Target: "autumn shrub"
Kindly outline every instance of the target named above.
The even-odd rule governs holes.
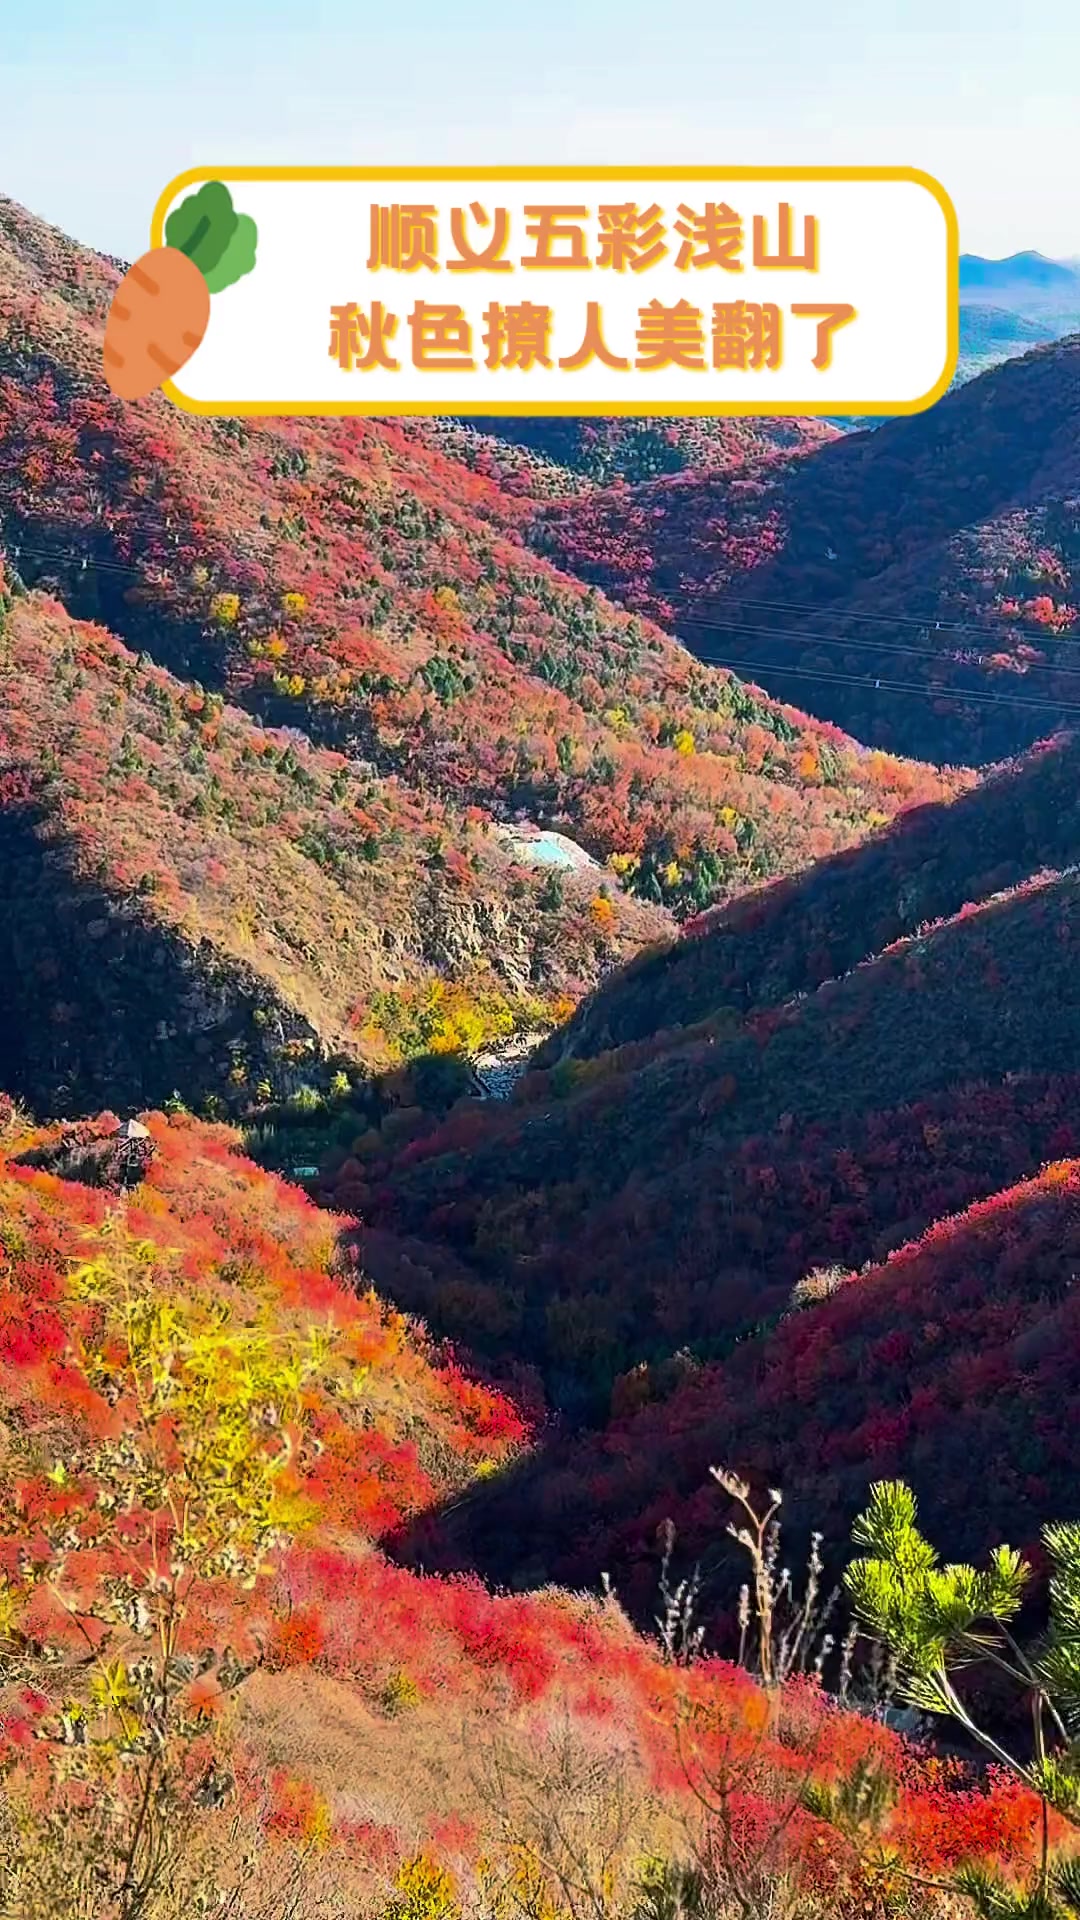
[[[452,1879],[445,1868],[422,1854],[403,1862],[396,1877],[396,1892],[384,1911],[384,1920],[456,1920],[459,1910]]]
[[[381,1696],[383,1708],[389,1717],[394,1717],[417,1705],[420,1699],[420,1691],[414,1679],[406,1671],[398,1670],[391,1674],[387,1680]]]
[[[4,1532],[18,1541],[29,1508],[40,1547],[10,1564],[3,1591],[8,1656],[17,1664],[49,1619],[66,1621],[60,1642],[84,1657],[64,1677],[54,1716],[42,1729],[49,1767],[41,1814],[26,1828],[19,1816],[9,1874],[28,1911],[49,1898],[47,1878],[60,1832],[65,1870],[127,1920],[151,1914],[184,1867],[185,1830],[198,1809],[230,1791],[207,1727],[248,1669],[229,1650],[207,1662],[190,1648],[190,1627],[204,1587],[222,1579],[253,1589],[268,1553],[281,1544],[296,1509],[288,1484],[303,1443],[303,1392],[326,1350],[316,1332],[293,1344],[265,1325],[231,1326],[211,1301],[182,1301],[161,1291],[157,1250],[108,1219],[69,1284],[75,1308],[73,1357],[96,1415],[85,1447],[69,1446],[47,1471],[40,1442],[16,1443],[1,1511]]]

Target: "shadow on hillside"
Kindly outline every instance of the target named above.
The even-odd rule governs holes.
[[[1080,859],[1080,736],[1066,735],[1015,768],[1009,767],[950,802],[929,802],[900,815],[887,830],[700,917],[698,934],[646,955],[594,990],[569,1024],[538,1050],[538,1064],[552,1065],[571,1047],[577,1057],[588,1057],[666,1029],[689,1025],[727,1007],[742,1013],[819,987],[826,979],[838,978],[890,944],[991,894],[1017,886],[1044,868],[1064,868]]]
[[[57,597],[72,618],[102,625],[135,652],[143,651],[177,676],[212,688],[221,686],[224,666],[221,645],[208,635],[204,626],[131,591],[134,574],[129,558],[103,528],[95,528],[90,538],[44,535],[36,521],[11,511],[5,519],[5,542],[12,554],[18,553],[17,572],[26,589]],[[114,464],[121,464],[113,449]]]
[[[672,624],[690,651],[723,662],[779,699],[831,721],[867,745],[938,762],[987,764],[1026,748],[1064,722],[1077,698],[1067,651],[1053,695],[1018,678],[996,679],[960,651],[967,636],[933,635],[935,619],[964,620],[966,566],[979,564],[946,551],[959,534],[1037,501],[1067,500],[1079,477],[1068,435],[1076,433],[1072,370],[1080,361],[1079,337],[994,368],[920,414],[887,421],[874,432],[859,431],[789,462],[776,494],[784,529],[781,551],[710,591],[705,577],[692,601],[686,602],[684,572],[700,573],[710,537],[747,543],[761,528],[742,527],[728,478],[681,476],[670,490],[658,482],[659,519],[650,592],[683,608]],[[874,686],[878,676],[914,685],[925,695],[940,682],[949,690],[942,702]],[[982,562],[1004,577],[1017,565],[1004,532],[996,554]],[[934,661],[918,659],[919,648],[937,653]],[[833,640],[814,647],[815,629]],[[844,631],[856,644],[844,651]]]
[[[109,1109],[133,1111],[162,1106],[177,1089],[192,1107],[227,1090],[234,1046],[251,1052],[267,1042],[251,1018],[260,998],[256,984],[222,961],[206,941],[188,942],[149,910],[146,894],[105,887],[84,869],[85,855],[45,803],[30,802],[0,809],[0,1086],[39,1115],[61,1118]]]
[[[840,1258],[848,1271],[884,1258],[899,1224],[913,1240],[943,1213],[960,1210],[1032,1173],[1063,1150],[1054,1137],[1075,1108],[1075,1086],[1063,1107],[1063,1078],[1080,1072],[1080,990],[1076,968],[1078,882],[1075,873],[997,900],[797,1004],[762,1047],[741,1033],[728,1045],[687,1044],[677,1081],[645,1062],[634,1075],[605,1077],[579,1096],[524,1108],[525,1124],[388,1170],[375,1225],[361,1234],[360,1257],[379,1291],[470,1351],[470,1315],[491,1365],[514,1353],[544,1368],[573,1367],[567,1343],[581,1327],[580,1384],[591,1394],[589,1332],[634,1309],[627,1345],[613,1352],[615,1373],[647,1364],[655,1387],[663,1360],[685,1339],[698,1368],[718,1357],[697,1346],[707,1318],[736,1314],[727,1286],[758,1267],[761,1305],[770,1307],[819,1261]],[[405,1562],[444,1572],[472,1568],[500,1584],[527,1586],[552,1575],[600,1580],[611,1526],[601,1526],[593,1563],[589,1535],[617,1486],[630,1556],[652,1564],[664,1515],[656,1503],[668,1471],[682,1496],[709,1488],[693,1436],[673,1426],[669,1460],[636,1454],[634,1416],[616,1418],[612,1453],[595,1443],[608,1411],[596,1406],[583,1419],[572,1399],[533,1457],[400,1532],[388,1545]],[[774,1180],[769,1188],[727,1180],[751,1136]],[[499,1255],[496,1235],[502,1218],[536,1222],[527,1250]],[[723,1357],[726,1378],[737,1377],[761,1344],[748,1330]],[[739,1099],[711,1108],[708,1090],[733,1067]],[[848,1238],[840,1255],[822,1243],[834,1208]],[[569,1167],[588,1190],[567,1210],[560,1169]],[[801,1270],[782,1270],[787,1233],[799,1228]],[[780,1209],[782,1231],[754,1238],[768,1208]],[[650,1404],[679,1403],[683,1387],[675,1375]],[[970,1181],[960,1193],[947,1163],[953,1148]],[[867,1157],[867,1142],[895,1140],[895,1156]],[[698,1317],[672,1330],[675,1301]],[[883,1188],[880,1206],[860,1202],[870,1185]],[[507,1332],[490,1319],[503,1304]]]
[[[536,1514],[549,1508],[549,1491],[562,1473],[573,1475],[573,1439],[551,1435],[541,1438],[534,1452],[481,1482],[465,1494],[426,1511],[379,1540],[380,1548],[390,1559],[414,1571],[444,1575],[476,1574],[489,1585],[511,1591],[531,1591],[557,1578],[551,1550],[550,1519],[542,1528],[535,1525]],[[587,1565],[587,1546],[582,1542],[580,1583],[599,1591],[604,1567]],[[656,1569],[659,1573],[662,1543],[657,1535]]]
[[[699,1618],[722,1635],[747,1564],[725,1534],[730,1508],[710,1469],[728,1466],[749,1480],[758,1498],[771,1486],[783,1488],[783,1558],[799,1591],[812,1532],[820,1528],[828,1582],[847,1553],[852,1524],[875,1479],[902,1477],[914,1488],[926,1532],[955,1558],[979,1561],[1004,1538],[1041,1566],[1040,1534],[1047,1520],[1076,1512],[1077,1480],[1070,1416],[1080,1376],[1074,1275],[1080,1232],[1075,1160],[955,1216],[780,1329],[737,1351],[719,1375],[701,1375],[685,1392],[595,1434],[547,1435],[535,1455],[400,1529],[380,1544],[404,1566],[442,1575],[474,1571],[493,1584],[519,1592],[549,1582],[597,1590],[609,1571],[626,1610],[644,1627],[656,1620],[667,1518],[676,1517],[675,1581],[699,1567],[704,1580]]]

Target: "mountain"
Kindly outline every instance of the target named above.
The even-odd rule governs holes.
[[[1076,991],[1071,979],[1077,920],[1077,877],[1069,874],[1030,882],[889,947],[845,977],[825,981],[815,992],[737,1014],[730,1010],[582,1063],[571,1060],[526,1079],[516,1101],[484,1123],[455,1115],[396,1155],[369,1143],[363,1188],[343,1191],[372,1227],[402,1240],[399,1275],[393,1245],[372,1254],[381,1284],[446,1331],[497,1358],[521,1345],[544,1371],[550,1394],[575,1418],[602,1418],[616,1377],[636,1365],[722,1346],[775,1307],[776,1287],[793,1283],[786,1263],[776,1273],[773,1229],[744,1215],[760,1210],[756,1162],[808,1164],[833,1151],[866,1180],[860,1155],[879,1115],[907,1133],[897,1114],[931,1104],[926,1123],[1011,1076],[1074,1075],[1080,1068]],[[902,1218],[929,1208],[941,1185],[938,1160],[915,1127],[913,1146],[928,1190],[921,1200],[915,1174]],[[1052,1097],[1031,1132],[1029,1173],[1068,1117]],[[996,1151],[977,1173],[990,1193],[1001,1166]],[[782,1243],[792,1216],[778,1192],[775,1231]],[[861,1231],[886,1232],[889,1221],[869,1217]],[[437,1253],[445,1247],[454,1260],[445,1272]]]
[[[584,1059],[662,1031],[677,1031],[726,1012],[741,1013],[815,991],[830,979],[841,979],[888,947],[997,893],[1017,888],[1045,870],[1062,871],[1076,865],[1080,851],[1080,740],[1065,735],[999,770],[947,805],[929,804],[911,811],[890,830],[879,833],[861,847],[819,862],[809,871],[686,925],[685,936],[623,968],[606,989],[593,994],[547,1050],[547,1064],[565,1057]]]
[[[0,930],[0,1082],[42,1112],[81,1113],[109,1101],[135,1108],[180,1092],[187,1100],[241,1106],[328,1087],[335,1073],[356,1078],[417,1054],[450,1050],[555,1019],[617,958],[666,931],[668,916],[625,895],[600,869],[551,880],[506,849],[487,823],[292,731],[262,727],[218,696],[190,686],[37,593],[0,605],[0,660],[6,699],[0,714],[0,884],[7,907]]]
[[[1080,707],[1075,661],[1080,581],[1080,335],[1035,348],[952,391],[930,411],[843,436],[788,461],[766,456],[727,475],[692,470],[632,488],[614,487],[541,509],[530,536],[540,550],[641,613],[671,622],[698,654],[791,694],[874,745],[950,761],[988,763],[1012,754],[1071,721]]]
[[[428,795],[566,831],[601,862],[615,856],[631,890],[686,912],[852,839],[905,804],[944,789],[932,770],[870,757],[835,731],[704,666],[655,626],[613,606],[534,555],[521,536],[537,502],[500,482],[507,463],[522,481],[518,451],[472,436],[470,464],[451,455],[467,437],[428,430],[422,422],[209,421],[182,416],[159,395],[134,407],[114,402],[99,372],[103,320],[118,271],[5,201],[0,208],[0,512],[10,564],[25,584],[51,590],[74,615],[95,621],[181,679],[197,681],[269,724],[290,726]]]
[[[1079,1172],[1080,1012],[1073,975],[1080,912],[1075,741],[1063,741],[948,805],[918,811],[863,848],[716,914],[605,986],[539,1057],[502,1110],[456,1113],[401,1151],[372,1137],[323,1186],[362,1208],[358,1242],[384,1287],[500,1368],[514,1352],[533,1356],[560,1417],[544,1443],[493,1486],[403,1529],[395,1550],[444,1571],[467,1565],[514,1586],[545,1576],[577,1582],[602,1565],[639,1617],[648,1617],[666,1519],[680,1533],[680,1573],[704,1561],[720,1634],[735,1630],[727,1605],[737,1573],[717,1539],[716,1463],[749,1473],[756,1490],[781,1485],[795,1552],[814,1528],[842,1540],[873,1479],[900,1475],[913,1486],[935,1534],[976,1558],[1002,1537],[1034,1542],[1048,1512],[1075,1511],[1078,1487],[1068,1437],[1078,1389],[1071,1297]]]
[[[1027,351],[1033,346],[1054,339],[1059,332],[1069,331],[1068,327],[1056,328],[1053,323],[989,304],[961,304],[959,319],[959,355],[957,379],[960,384],[993,366]]]
[[[959,256],[961,302],[968,305],[983,304],[1010,309],[1030,317],[1048,310],[1055,312],[1067,311],[1080,321],[1080,272],[1075,263],[1054,261],[1035,251],[1026,251],[998,260],[967,254]]]
[[[470,424],[477,432],[526,450],[575,477],[580,491],[581,484],[635,483],[691,468],[735,470],[765,453],[795,454],[835,438],[838,429],[819,419],[659,419],[502,416],[495,418],[475,417]],[[565,487],[553,491],[566,494],[572,489]]]

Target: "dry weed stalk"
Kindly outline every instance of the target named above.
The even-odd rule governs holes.
[[[769,1489],[769,1506],[760,1514],[752,1504],[749,1485],[727,1469],[713,1467],[709,1473],[744,1511],[744,1524],[729,1524],[727,1531],[750,1554],[752,1581],[741,1589],[739,1611],[740,1637],[738,1661],[757,1675],[770,1695],[794,1675],[812,1671],[819,1677],[836,1640],[826,1629],[839,1597],[839,1587],[821,1597],[821,1534],[812,1534],[803,1597],[797,1598],[790,1569],[780,1565],[780,1523],[776,1517],[783,1501],[780,1490]]]

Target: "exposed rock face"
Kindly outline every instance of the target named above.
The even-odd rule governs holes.
[[[107,1106],[131,1110],[159,1106],[180,1086],[189,1102],[213,1095],[236,1104],[262,1079],[284,1096],[303,1084],[326,1085],[332,1072],[327,1050],[314,1026],[270,993],[264,980],[221,955],[208,940],[192,943],[138,907],[121,905],[75,875],[65,847],[51,837],[45,821],[29,812],[0,813],[0,1082],[39,1113],[61,1116]]]

